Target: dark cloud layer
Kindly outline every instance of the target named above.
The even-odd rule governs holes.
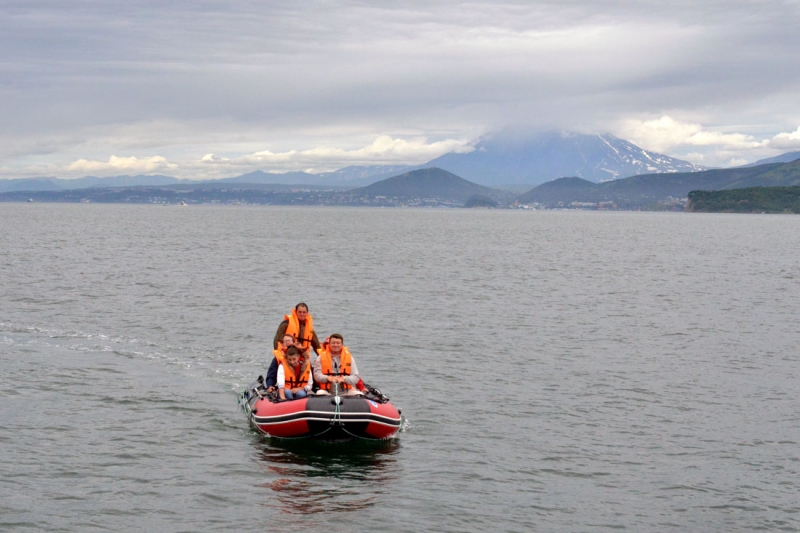
[[[278,169],[333,166],[355,160],[381,135],[409,141],[403,153],[411,161],[429,154],[425,147],[436,141],[464,142],[485,131],[509,126],[627,132],[632,141],[669,148],[677,155],[733,160],[770,154],[769,140],[783,133],[782,146],[793,146],[793,135],[800,124],[798,36],[799,2],[536,2],[326,2],[262,3],[177,1],[171,2],[25,2],[3,2],[0,18],[0,178],[59,171],[79,160],[107,162],[112,155],[143,159],[163,156],[177,173],[220,175],[242,168]],[[249,158],[254,153],[286,154],[295,149],[308,155]],[[113,172],[123,167],[93,165],[100,172]],[[340,150],[333,159],[322,156],[326,148]],[[373,163],[380,159],[379,149],[367,157]],[[76,165],[74,174],[93,166]],[[219,154],[200,165],[202,156]]]

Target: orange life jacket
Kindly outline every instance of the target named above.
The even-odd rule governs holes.
[[[303,328],[302,339],[300,333],[300,322],[296,314],[296,310],[292,309],[291,315],[285,315],[283,320],[289,320],[285,334],[292,335],[296,340],[296,344],[300,347],[302,352],[308,351],[310,343],[313,338],[314,329],[312,316],[308,314]]]
[[[339,357],[340,361],[340,373],[333,373],[332,357],[328,347],[321,349],[318,354],[320,359],[320,369],[322,374],[328,376],[347,376],[351,375],[352,357],[347,346],[343,347],[342,351]],[[330,390],[333,385],[329,382],[319,382],[319,388],[325,390]],[[348,390],[353,387],[346,383],[339,384],[340,390]]]
[[[279,348],[272,351],[273,355],[280,365],[284,362],[285,358],[285,352]]]
[[[285,388],[290,389],[298,387],[304,387],[308,384],[310,371],[310,365],[300,362],[300,375],[296,376],[294,369],[289,365],[287,360],[283,359],[282,363],[284,371]]]

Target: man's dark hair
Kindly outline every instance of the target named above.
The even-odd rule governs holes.
[[[308,307],[305,303],[301,302],[296,305],[295,308],[296,312],[300,307],[304,307],[308,313]]]
[[[300,351],[294,346],[290,346],[287,350],[286,352],[286,356],[293,355],[300,355]]]
[[[329,336],[329,339],[337,338],[343,342],[343,337],[342,335],[338,333],[334,333]]]

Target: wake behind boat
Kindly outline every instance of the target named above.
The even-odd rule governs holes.
[[[379,440],[393,437],[401,426],[401,414],[380,391],[367,385],[363,395],[340,395],[337,388],[329,395],[314,395],[291,401],[281,400],[277,394],[268,392],[263,383],[263,378],[259,375],[259,380],[252,384],[240,395],[240,402],[247,413],[252,426],[263,435],[282,438],[359,439]]]

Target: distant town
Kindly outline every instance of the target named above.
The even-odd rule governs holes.
[[[532,201],[521,202],[512,191],[494,190],[487,194],[436,194],[429,191],[423,194],[367,194],[359,190],[328,190],[316,187],[293,187],[281,190],[266,190],[262,188],[249,188],[245,185],[214,187],[205,184],[192,189],[167,186],[155,187],[116,187],[80,189],[64,191],[19,191],[0,194],[0,201],[23,202],[143,204],[166,205],[225,205],[256,206],[270,205],[295,206],[340,206],[394,208],[476,208],[533,210],[550,209],[618,210],[618,204],[613,201],[558,201],[551,203]],[[650,210],[683,210],[688,199],[667,197],[646,208]]]

